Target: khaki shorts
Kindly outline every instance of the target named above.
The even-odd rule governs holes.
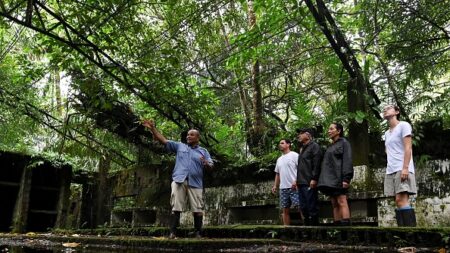
[[[394,196],[399,193],[406,192],[410,195],[413,195],[417,193],[416,182],[414,173],[409,172],[408,179],[409,180],[401,181],[401,171],[397,171],[397,172],[391,174],[387,174],[385,175],[384,186],[384,194],[387,196]]]
[[[193,188],[188,185],[187,180],[182,183],[177,183],[172,180],[171,187],[171,196],[170,203],[172,207],[172,211],[177,211],[181,212],[185,210],[187,205],[187,201],[189,201],[191,212],[203,212],[204,207],[203,194],[203,189],[197,188]]]

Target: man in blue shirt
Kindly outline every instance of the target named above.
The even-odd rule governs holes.
[[[209,153],[206,149],[199,146],[200,134],[198,130],[193,129],[189,130],[186,138],[187,144],[168,140],[156,129],[155,124],[153,120],[144,120],[143,125],[151,131],[155,139],[165,146],[166,150],[170,152],[176,153],[176,160],[174,169],[172,174],[171,193],[170,203],[172,208],[170,223],[170,238],[175,238],[176,234],[176,230],[180,222],[180,214],[186,205],[187,200],[189,202],[192,213],[193,211],[195,234],[196,237],[201,237],[201,234],[204,204],[203,199],[203,169],[212,169],[213,162]]]

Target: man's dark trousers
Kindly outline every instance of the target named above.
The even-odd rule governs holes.
[[[305,220],[305,225],[310,225],[315,226],[319,225],[318,212],[318,192],[317,188],[310,189],[309,185],[300,185],[298,189],[300,201],[300,207]]]

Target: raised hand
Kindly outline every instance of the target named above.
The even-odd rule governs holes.
[[[150,128],[148,129],[153,129],[155,128],[155,124],[153,120],[150,119],[146,119],[142,121],[142,125],[145,127]]]

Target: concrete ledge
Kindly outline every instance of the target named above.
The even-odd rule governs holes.
[[[448,242],[444,243],[442,238],[449,235],[441,233],[442,237],[436,238],[439,232],[420,229],[414,232],[408,229],[404,231],[398,230],[384,231],[374,229],[358,228],[331,228],[315,227],[311,228],[297,227],[241,226],[229,228],[205,228],[206,237],[200,239],[190,238],[180,238],[173,240],[158,236],[100,235],[91,232],[106,232],[100,229],[80,232],[90,232],[86,234],[67,234],[0,234],[0,243],[1,247],[10,246],[25,248],[43,248],[47,250],[67,251],[67,248],[74,248],[70,252],[78,249],[105,252],[109,250],[116,252],[210,252],[322,252],[398,252],[400,248],[411,247],[420,252],[445,252],[445,248],[449,246]],[[162,232],[167,233],[165,229],[154,228],[155,230],[147,230],[146,233]],[[190,230],[181,230],[182,234]],[[117,230],[109,232],[126,232]],[[418,244],[428,241],[426,245]],[[224,236],[234,236],[229,238]]]
[[[9,246],[33,248],[41,248],[67,252],[63,248],[73,248],[72,252],[82,248],[82,251],[89,250],[101,250],[101,252],[107,252],[103,250],[114,250],[114,252],[129,252],[131,249],[134,252],[153,252],[161,250],[165,252],[215,252],[219,249],[227,250],[232,249],[237,249],[230,252],[241,252],[241,249],[270,248],[269,252],[277,248],[281,249],[287,247],[294,247],[298,243],[291,242],[287,242],[277,239],[266,240],[256,239],[200,239],[188,238],[168,239],[163,237],[109,236],[78,236],[76,237],[44,234],[26,235],[19,235],[0,235],[0,245],[5,246]],[[267,253],[267,250],[262,251]]]
[[[450,247],[450,228],[398,228],[362,227],[339,227],[325,226],[317,227],[295,226],[251,225],[237,225],[233,226],[226,226],[208,227],[204,228],[204,237],[211,239],[261,239],[268,240],[277,239],[286,242],[321,243],[327,243],[335,245],[370,246],[388,247],[392,248],[409,246],[420,247],[430,247],[435,249],[440,248]],[[67,231],[58,230],[54,231],[60,234],[67,233],[74,233],[88,235],[106,235],[125,236],[129,235],[150,236],[158,237],[168,235],[168,229],[159,227],[146,228],[112,229],[105,228],[103,229]],[[179,237],[187,237],[192,228],[180,228],[179,233]]]

